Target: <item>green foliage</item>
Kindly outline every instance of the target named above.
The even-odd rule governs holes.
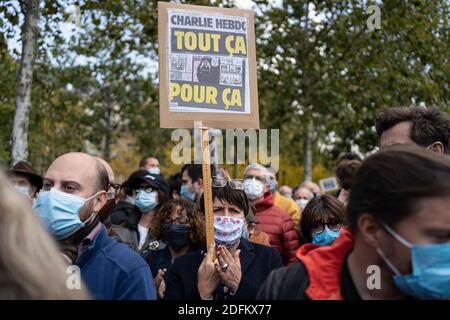
[[[5,167],[9,166],[10,150],[10,145],[9,140],[12,129],[12,123],[14,116],[14,109],[15,81],[18,68],[14,61],[9,54],[5,39],[4,39],[0,33],[0,82],[2,85],[0,92],[0,148],[0,163]]]
[[[445,1],[407,3],[403,1],[384,1],[380,4],[381,14],[381,30],[367,30],[366,22],[368,15],[360,1],[286,1],[282,7],[269,7],[269,1],[256,1],[262,10],[257,20],[259,71],[259,85],[262,125],[281,128],[281,150],[290,150],[297,161],[301,161],[303,129],[307,121],[314,121],[315,141],[334,145],[333,149],[320,156],[321,161],[327,163],[343,150],[349,150],[352,145],[357,145],[362,152],[371,151],[378,143],[373,129],[375,118],[380,109],[393,106],[417,104],[436,105],[445,110],[449,104],[449,31],[448,26],[449,4]],[[329,141],[328,134],[333,131],[336,135],[336,141]],[[312,19],[312,8],[320,19]]]
[[[449,107],[449,1],[418,1],[410,2],[390,0],[378,2],[381,10],[381,30],[369,31],[366,25],[368,15],[364,2],[354,0],[336,1],[283,0],[280,7],[272,6],[273,1],[256,0],[256,21],[259,95],[261,128],[280,128],[280,147],[282,159],[280,174],[285,174],[286,183],[299,184],[302,172],[304,127],[310,120],[314,125],[313,140],[314,180],[331,175],[337,154],[357,145],[362,152],[370,152],[378,143],[373,128],[376,115],[381,108],[412,104],[436,105],[447,111]],[[162,164],[168,168],[177,169],[170,161],[170,130],[159,128],[159,105],[157,71],[157,2],[153,0],[118,0],[69,2],[81,6],[80,28],[68,39],[61,26],[68,18],[67,8],[69,1],[45,1],[41,14],[39,50],[35,68],[29,135],[30,160],[41,173],[55,157],[70,150],[86,151],[110,159],[120,177],[125,177],[135,169],[140,156],[152,154],[160,157]],[[0,80],[2,84],[0,95],[0,143],[0,162],[8,166],[10,148],[9,141],[14,113],[15,81],[18,69],[18,52],[9,53],[5,42],[16,35],[20,21],[20,5],[14,0],[0,2]],[[209,0],[190,0],[182,3],[211,5]],[[213,5],[232,6],[234,1],[214,1]]]

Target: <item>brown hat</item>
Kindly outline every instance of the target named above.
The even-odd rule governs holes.
[[[8,175],[15,174],[19,175],[24,176],[30,180],[30,183],[34,186],[36,186],[38,191],[42,188],[43,182],[43,178],[39,175],[38,175],[34,169],[30,164],[25,161],[19,161],[13,166],[11,170],[7,172]]]

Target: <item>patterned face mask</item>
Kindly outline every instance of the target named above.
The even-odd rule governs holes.
[[[235,218],[224,216],[215,216],[214,219],[214,224],[215,242],[219,245],[223,245],[226,247],[231,247],[240,239],[243,234],[243,229],[245,225],[243,218]]]

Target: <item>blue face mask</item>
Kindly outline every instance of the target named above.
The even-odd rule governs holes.
[[[147,170],[150,174],[156,175],[159,175],[160,173],[160,168],[158,167],[153,167]]]
[[[334,231],[330,229],[329,229],[327,225],[324,230],[320,233],[312,236],[313,240],[312,243],[315,244],[323,246],[332,244],[335,240],[339,237],[340,231]]]
[[[193,192],[189,192],[188,187],[187,185],[182,185],[180,191],[180,196],[185,199],[189,200],[193,202],[195,201],[195,193]]]
[[[140,191],[137,195],[135,202],[135,206],[142,212],[140,213],[147,213],[158,205],[157,198],[156,200],[157,193],[156,191],[150,192]]]
[[[33,209],[34,211],[49,231],[58,241],[66,238],[85,226],[90,221],[94,214],[84,222],[81,222],[79,218],[79,211],[84,206],[85,202],[95,197],[98,193],[87,199],[82,197],[66,193],[54,188],[49,191],[41,191],[33,205]]]
[[[399,242],[411,249],[411,253],[412,273],[407,275],[402,275],[399,271],[387,258],[381,250],[377,248],[378,253],[395,275],[393,279],[395,284],[399,290],[408,295],[417,299],[450,299],[450,243],[421,245],[412,244],[400,236],[390,227],[382,223],[385,229]]]
[[[271,193],[274,193],[275,192],[278,185],[278,183],[275,179],[271,178],[269,181],[269,189]]]
[[[30,196],[29,193],[30,190],[28,186],[20,186],[16,185],[15,188],[18,192],[25,196],[29,197]]]

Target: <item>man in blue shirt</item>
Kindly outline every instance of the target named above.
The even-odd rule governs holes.
[[[156,299],[156,294],[152,276],[148,265],[141,257],[126,246],[117,242],[108,236],[105,228],[100,222],[98,212],[106,202],[106,191],[109,187],[108,175],[103,165],[92,156],[82,153],[68,153],[59,157],[50,165],[44,178],[43,187],[33,207],[36,213],[48,230],[60,244],[68,260],[80,267],[82,279],[94,299],[121,299],[125,300],[134,299],[143,300]]]

